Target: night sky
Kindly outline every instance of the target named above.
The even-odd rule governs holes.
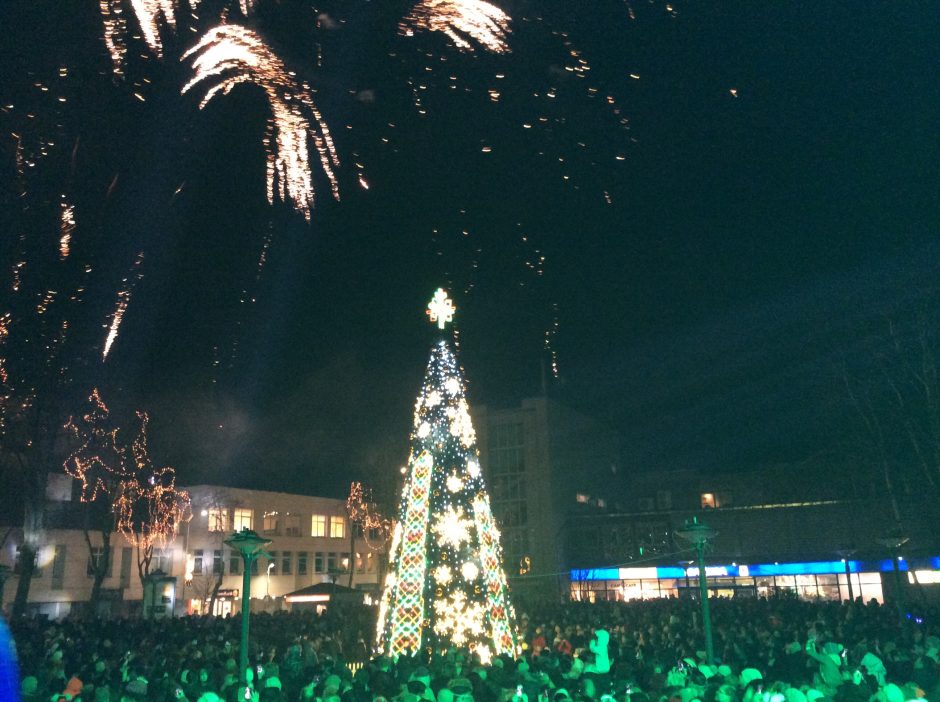
[[[56,107],[75,158],[51,158],[47,170],[73,171],[50,185],[48,199],[65,190],[76,204],[75,255],[95,267],[81,321],[96,347],[84,382],[100,384],[116,404],[149,409],[152,443],[158,461],[176,466],[182,480],[341,495],[352,477],[380,484],[405,460],[413,404],[433,334],[422,311],[435,287],[444,286],[456,301],[460,349],[472,405],[506,406],[542,390],[607,422],[623,437],[625,469],[741,470],[844,451],[854,434],[838,372],[845,362],[860,370],[880,319],[923,305],[937,279],[940,87],[934,3],[736,3],[538,0],[501,4],[513,19],[509,55],[459,52],[439,34],[396,35],[403,3],[261,0],[251,25],[311,87],[341,157],[339,202],[333,201],[322,172],[314,170],[317,199],[310,224],[287,205],[265,201],[263,132],[268,110],[259,90],[243,85],[199,111],[197,95],[178,95],[192,64],[179,58],[195,34],[166,32],[162,61],[132,38],[125,81],[112,78],[96,1],[63,12],[60,1],[14,0],[0,9],[4,103],[10,133],[38,123],[23,112],[46,104],[33,83],[46,80],[69,99]],[[120,282],[141,250],[145,255],[118,338],[104,364],[100,352]],[[14,179],[15,139],[3,140],[4,218],[22,204]],[[5,277],[16,253],[7,245],[3,260]]]

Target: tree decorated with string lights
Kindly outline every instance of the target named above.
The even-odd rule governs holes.
[[[148,449],[147,431],[149,415],[138,410],[137,415],[140,422],[139,432],[131,446],[136,478],[121,484],[121,490],[115,495],[114,506],[118,519],[118,529],[127,542],[136,547],[138,573],[142,583],[149,574],[155,548],[163,548],[174,540],[180,526],[192,518],[191,501],[188,491],[175,487],[175,469],[167,466],[154,468]]]
[[[422,388],[415,407],[407,474],[401,497],[397,523],[393,532],[390,559],[393,569],[387,576],[380,607],[377,636],[377,649],[390,656],[419,654],[429,656],[453,646],[470,650],[486,662],[494,655],[515,654],[517,647],[514,616],[503,566],[499,532],[493,516],[480,465],[476,437],[467,403],[462,372],[449,342],[442,335],[456,310],[444,291],[438,288],[428,308],[429,319],[436,324],[442,336],[433,344]]]
[[[129,446],[122,442],[119,426],[96,387],[88,398],[86,411],[76,417],[70,417],[65,427],[73,448],[62,465],[65,473],[81,483],[79,499],[88,506],[84,513],[84,534],[94,578],[91,599],[91,610],[95,611],[104,579],[111,569],[111,538],[116,531],[129,543],[137,548],[138,571],[142,581],[148,573],[155,546],[162,547],[174,539],[179,525],[191,517],[190,499],[187,492],[176,487],[174,469],[167,467],[155,469],[149,455],[147,439],[148,414],[137,412],[139,423],[136,436]],[[95,530],[101,538],[101,550],[98,555],[90,534]]]
[[[96,611],[103,582],[112,566],[111,539],[117,528],[117,515],[112,497],[130,490],[129,484],[135,482],[133,464],[129,459],[126,447],[121,444],[119,438],[120,429],[96,387],[87,399],[87,407],[83,413],[69,418],[64,428],[74,447],[63,463],[65,473],[81,483],[78,499],[87,506],[83,511],[83,533],[89,552],[89,562],[93,579],[90,606],[92,612]],[[93,531],[100,536],[101,545],[98,554],[91,537]]]
[[[349,522],[350,536],[350,558],[348,587],[352,587],[355,568],[357,559],[356,554],[355,543],[357,532],[361,532],[366,548],[372,551],[379,551],[384,543],[386,534],[390,531],[390,521],[381,514],[372,497],[371,490],[363,486],[361,482],[355,481],[350,484],[350,490],[346,502],[346,510]],[[373,534],[378,537],[377,543],[373,543]]]

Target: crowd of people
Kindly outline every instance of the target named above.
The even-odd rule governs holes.
[[[309,613],[257,614],[251,618],[250,687],[240,683],[238,672],[238,618],[181,618],[157,621],[67,619],[55,622],[31,618],[11,623],[21,674],[21,695],[24,702],[207,702],[253,700],[260,702],[716,702],[895,702],[940,697],[940,638],[931,616],[901,621],[895,610],[877,604],[809,602],[793,598],[712,600],[715,661],[707,662],[699,605],[696,601],[665,600],[517,606],[521,654],[483,661],[468,652],[452,649],[429,659],[371,657],[372,611],[349,607],[319,616]]]

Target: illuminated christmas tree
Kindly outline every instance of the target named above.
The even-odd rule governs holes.
[[[450,344],[442,338],[433,345],[422,389],[415,406],[408,470],[391,544],[390,561],[394,567],[387,577],[379,612],[377,648],[392,656],[421,653],[425,656],[452,646],[474,650],[485,663],[494,655],[517,652],[515,624],[502,562],[499,532],[493,518],[479,462],[479,455],[460,368]],[[442,289],[437,290],[427,310],[430,318],[442,332],[456,310]]]

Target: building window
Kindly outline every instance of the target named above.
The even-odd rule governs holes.
[[[203,569],[204,551],[201,549],[194,551],[193,572],[194,575],[200,575],[203,573]]]
[[[172,569],[172,550],[168,548],[159,549],[154,547],[151,564],[151,571],[159,570],[166,574],[170,574]]]
[[[295,514],[287,513],[285,516],[285,535],[297,537],[301,536],[301,518],[299,514]]]
[[[212,572],[217,575],[224,574],[223,550],[213,550],[213,563]]]
[[[241,531],[244,529],[252,529],[253,517],[253,513],[251,509],[245,508],[236,508],[234,511],[234,531]]]
[[[87,575],[93,577],[102,560],[105,556],[105,551],[103,547],[95,547],[91,549],[87,567]],[[106,577],[111,577],[113,570],[113,548],[108,553],[108,560]]]
[[[340,557],[340,562],[341,568],[343,572],[348,572],[350,567],[350,554],[345,552],[340,554],[341,558]]]
[[[346,538],[346,521],[344,517],[335,515],[330,517],[330,538]]]
[[[288,551],[282,551],[281,554],[281,570],[282,574],[286,575],[290,575],[292,572],[292,552]]]
[[[241,573],[241,565],[242,559],[240,555],[237,551],[231,550],[229,560],[229,574],[236,575]]]
[[[311,530],[311,537],[326,537],[326,526],[327,520],[325,515],[312,515]]]
[[[327,562],[327,572],[334,573],[332,572],[337,572],[337,554],[334,552],[329,552]]]
[[[717,508],[719,504],[714,493],[701,493],[701,509],[710,509]]]
[[[278,535],[279,517],[278,512],[275,511],[271,512],[265,512],[263,516],[263,533],[266,535]]]
[[[299,552],[297,559],[297,575],[307,575],[307,562],[308,556],[307,552]]]
[[[315,552],[314,567],[314,573],[321,573],[325,572],[324,561],[324,552]]]
[[[208,509],[207,526],[209,532],[213,533],[226,532],[230,530],[230,514],[228,509],[215,507]]]
[[[251,560],[251,564],[250,569],[251,575],[256,576],[259,574],[259,558],[256,557]]]

